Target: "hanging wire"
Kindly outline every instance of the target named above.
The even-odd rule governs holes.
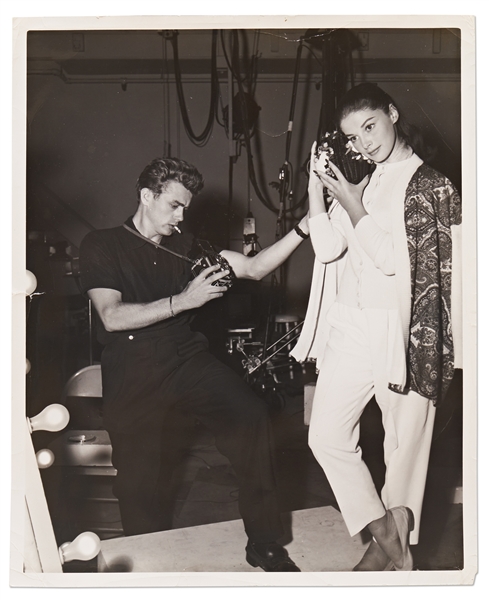
[[[222,123],[219,116],[219,112],[218,108],[220,108],[220,111],[223,116],[224,113],[224,109],[221,90],[221,85],[219,79],[218,80],[218,100],[217,100],[215,116],[217,124],[225,129],[227,136],[227,124],[223,117],[223,119]]]
[[[248,174],[252,185],[260,201],[272,212],[278,213],[278,208],[275,207],[271,199],[260,190],[256,176],[251,146],[251,139],[247,108],[245,98],[245,92],[243,88],[243,80],[241,76],[239,62],[239,38],[236,30],[231,30],[232,48],[232,59],[230,65],[231,71],[235,77],[238,85],[238,97],[240,102],[241,114],[243,121],[243,132],[248,161]],[[225,48],[224,52],[227,61],[230,61]]]
[[[340,39],[335,36],[333,36],[336,46],[339,55],[343,57],[343,60],[337,61],[334,67],[337,73],[340,68],[343,72],[346,71],[346,78],[349,78],[351,87],[353,87],[355,82],[355,76],[352,51],[352,40],[347,31],[347,35]],[[287,212],[292,212],[304,206],[308,197],[307,186],[304,193],[304,194],[296,203],[289,208]],[[321,61],[316,54],[311,46],[310,40],[304,40],[304,46],[321,66],[321,68],[324,72],[324,61]],[[323,120],[323,104],[321,107],[318,129],[318,137],[321,133],[321,124]],[[345,44],[344,48],[341,47],[340,42]],[[335,102],[337,99],[335,93]]]
[[[226,45],[224,33],[221,29],[220,34],[225,60],[238,85],[238,97],[241,109],[241,114],[243,121],[243,140],[247,155],[248,171],[249,179],[260,201],[271,211],[278,214],[279,210],[268,196],[260,190],[256,175],[251,145],[252,134],[249,121],[244,86],[247,85],[250,92],[255,90],[257,74],[257,40],[254,44],[249,76],[242,76],[240,66],[240,53],[239,34],[237,30],[231,30],[229,33],[231,49],[231,57]],[[281,171],[282,183],[287,193],[287,187],[293,180],[293,168],[289,160],[292,136],[292,131],[288,129],[286,143],[286,158]],[[306,48],[324,70],[324,65],[309,44],[301,38],[297,52],[295,80],[298,77],[302,46]],[[307,188],[299,200],[287,208],[282,206],[282,216],[294,212],[305,205],[308,195]],[[353,69],[350,43],[347,47],[347,67],[351,79],[353,80]],[[289,128],[295,108],[295,89],[291,101],[291,108],[289,120]],[[320,123],[322,120],[322,113],[323,107],[321,107]]]
[[[318,57],[316,54],[308,41],[304,41],[304,46],[314,58],[322,69],[323,66],[323,63]]]
[[[163,156],[171,156],[172,151],[171,148],[171,130],[170,107],[170,97],[169,74],[168,64],[167,41],[163,35],[162,38],[162,47],[163,57],[164,73],[162,73],[163,83],[163,104],[164,108],[163,123],[163,127],[164,151]]]
[[[260,34],[260,30],[255,30],[254,35],[253,47],[251,69],[251,76],[252,86],[249,92],[254,96],[256,91],[257,77],[258,73],[257,69],[258,59],[258,53]]]
[[[251,148],[251,138],[243,89],[239,66],[239,41],[235,32],[231,32],[234,42],[233,47],[235,50],[230,68],[235,75],[238,85],[240,102],[243,115],[244,125],[244,138],[248,159],[248,164],[249,178],[260,201],[272,212],[279,215],[279,210],[267,196],[260,191],[256,176]],[[289,182],[293,181],[293,169],[288,159],[290,148],[292,132],[288,130],[286,144],[286,160],[282,169],[281,174],[286,180],[282,183],[287,187]],[[282,217],[296,210],[304,205],[307,199],[307,188],[304,194],[294,205],[286,208],[282,205]],[[296,62],[296,79],[300,65],[300,61],[302,46],[302,39],[298,48]],[[295,91],[292,100],[290,113],[292,116],[295,109]],[[284,192],[287,194],[287,188]]]
[[[183,122],[185,130],[190,140],[196,145],[201,147],[207,144],[211,134],[215,117],[217,113],[218,98],[219,90],[218,86],[217,63],[217,31],[213,29],[212,36],[211,75],[211,95],[207,122],[201,134],[195,134],[189,119],[183,88],[178,48],[178,32],[175,30],[170,38],[173,50],[176,88]]]
[[[238,72],[235,71],[233,60],[232,57],[230,60],[226,47],[226,43],[224,35],[224,30],[220,30],[221,43],[225,60],[227,65],[231,72],[233,76],[237,81],[241,81],[243,84],[245,80],[241,80],[241,76],[238,68]],[[231,51],[233,56],[234,42],[234,35],[237,30],[231,30],[229,34],[231,38]]]

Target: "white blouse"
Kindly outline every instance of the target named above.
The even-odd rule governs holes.
[[[373,308],[394,309],[398,308],[398,301],[395,277],[395,256],[392,229],[392,208],[396,201],[404,203],[406,186],[398,185],[401,173],[408,173],[408,182],[421,162],[415,154],[408,159],[400,162],[377,165],[363,194],[363,203],[368,215],[362,218],[354,228],[346,211],[339,204],[332,210],[331,215],[321,214],[310,219],[311,238],[317,259],[321,262],[331,262],[348,249],[344,271],[342,276],[336,301],[340,303],[359,308]]]
[[[405,237],[403,213],[407,185],[422,161],[415,153],[409,158],[400,162],[377,165],[364,192],[362,200],[368,215],[362,218],[354,229],[346,211],[335,201],[330,213],[323,213],[309,219],[311,238],[316,257],[309,305],[302,333],[298,343],[291,353],[298,361],[316,359],[319,370],[329,335],[329,328],[326,317],[329,308],[334,301],[365,310],[387,310],[389,323],[386,342],[389,347],[391,381],[402,385],[405,380],[405,338],[400,315],[404,308],[403,304],[410,305],[409,259]]]

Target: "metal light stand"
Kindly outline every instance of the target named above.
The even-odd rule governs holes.
[[[292,183],[290,180],[290,164],[289,160],[293,126],[297,94],[298,82],[300,67],[300,61],[303,45],[303,40],[301,37],[297,51],[292,95],[286,139],[285,160],[279,172],[279,209],[277,217],[275,239],[276,241],[282,237],[284,233],[284,229],[286,212],[286,200]],[[275,288],[285,289],[286,279],[286,272],[285,265],[279,266],[279,280],[278,285],[275,274],[272,275],[272,282],[270,299],[265,332],[263,352],[260,361],[260,366],[269,360],[271,357],[265,358],[265,355],[274,344],[268,348],[271,318],[272,318],[272,305],[274,298]],[[279,294],[279,304],[284,294]]]

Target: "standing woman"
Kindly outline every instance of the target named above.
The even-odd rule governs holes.
[[[443,399],[456,367],[460,366],[456,312],[461,317],[461,292],[456,290],[458,280],[461,210],[460,197],[450,181],[422,161],[417,145],[392,98],[374,84],[363,84],[350,89],[337,108],[337,122],[351,149],[376,164],[374,172],[356,185],[349,183],[335,164],[313,146],[309,181],[310,233],[316,258],[308,309],[302,335],[292,354],[299,362],[315,358],[319,372],[310,424],[309,445],[329,480],[351,536],[367,527],[374,539],[355,570],[412,570],[414,562],[408,545],[417,544],[436,405]],[[358,445],[360,416],[374,394],[382,413],[384,431],[385,482],[380,498]],[[328,211],[323,198],[324,186],[334,199]]]

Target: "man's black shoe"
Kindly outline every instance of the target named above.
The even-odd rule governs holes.
[[[286,550],[282,546],[275,542],[265,543],[256,543],[248,542],[246,549],[246,559],[249,564],[254,567],[261,567],[264,571],[271,572],[300,572],[300,570],[294,562],[290,558]]]

